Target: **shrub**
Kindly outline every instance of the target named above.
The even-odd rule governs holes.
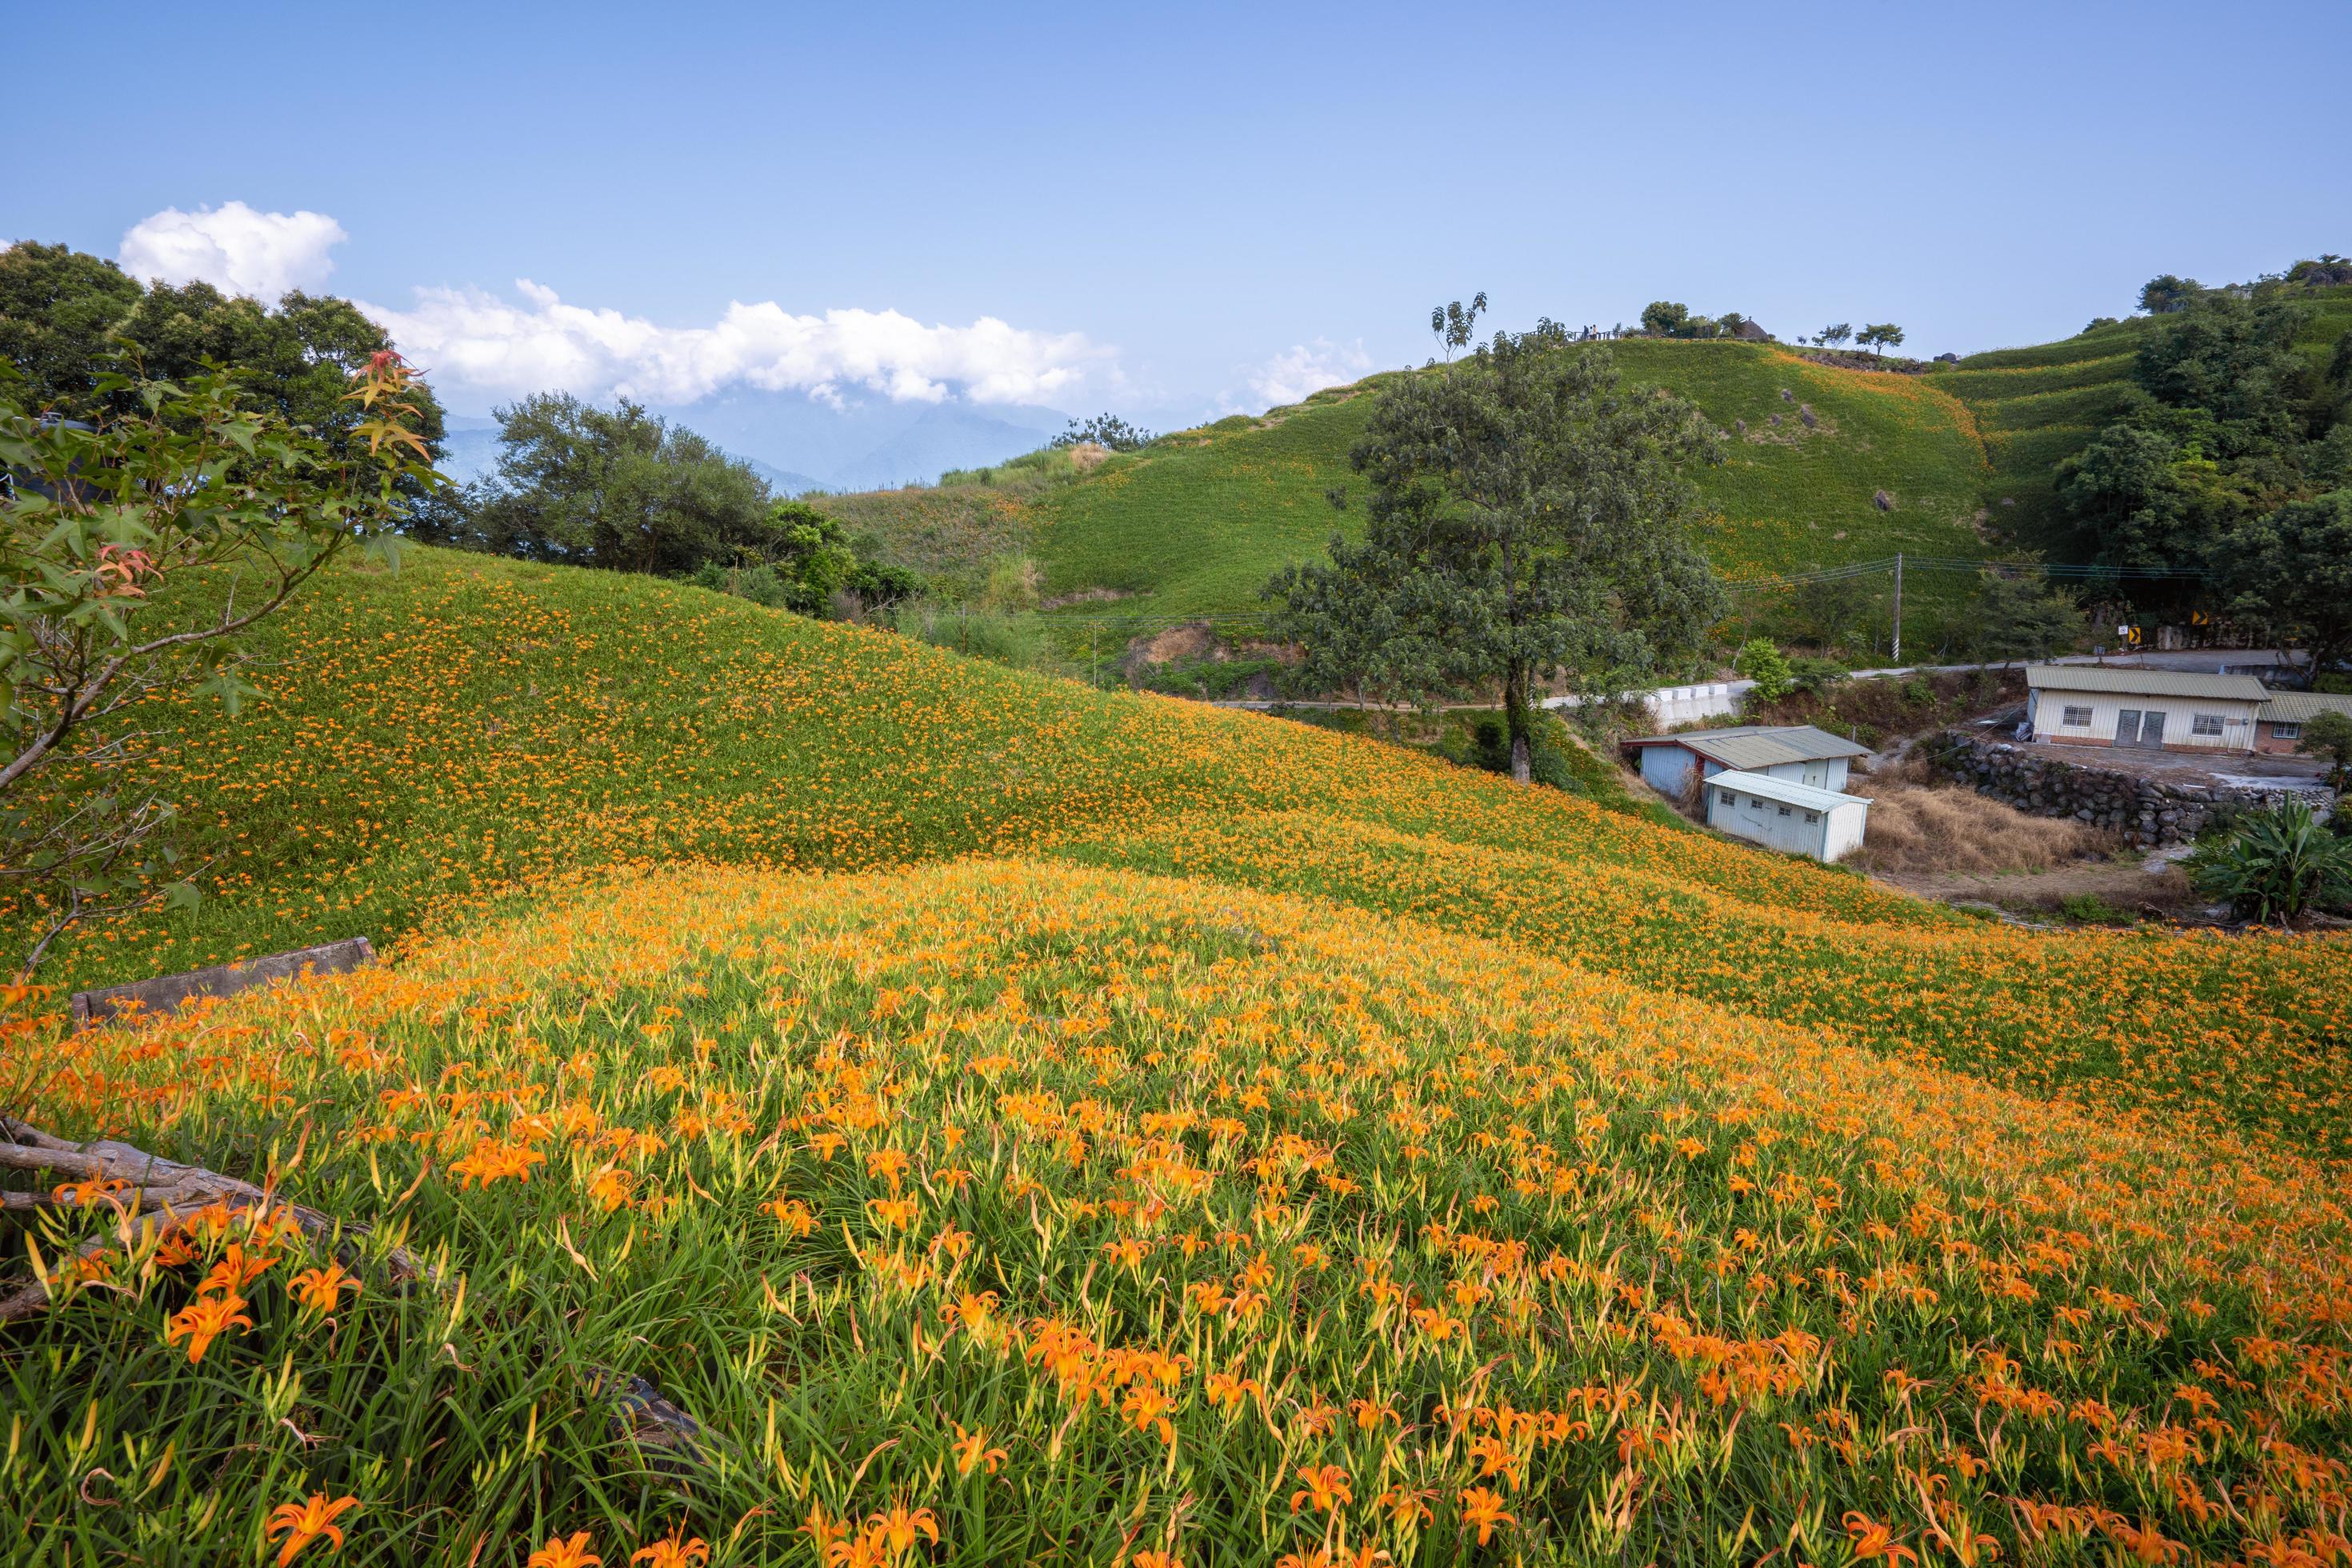
[[[958,653],[1014,668],[1052,672],[1062,668],[1044,620],[1034,614],[1008,612],[987,607],[950,606],[925,599],[909,599],[890,607],[883,619],[900,634]]]
[[[1740,676],[1754,682],[1753,697],[1763,701],[1779,701],[1797,689],[1791,667],[1778,647],[1765,637],[1756,637],[1745,644],[1735,656],[1734,668]]]
[[[1791,690],[1820,697],[1850,678],[1850,670],[1833,659],[1811,657],[1801,657],[1788,660]]]
[[[2288,923],[2315,910],[2352,901],[2352,842],[2322,830],[2308,803],[2291,796],[2266,811],[2249,815],[2228,837],[2200,844],[2185,863],[2195,886],[2207,896],[2227,900],[2239,915],[2257,921]]]
[[[2058,911],[2064,920],[2077,924],[2128,925],[2137,923],[2137,916],[2130,910],[2110,901],[2095,893],[2084,892],[2064,896],[2057,905]]]

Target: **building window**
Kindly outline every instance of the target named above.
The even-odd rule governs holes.
[[[2088,727],[2092,721],[2092,709],[2087,706],[2067,705],[2063,708],[2063,722],[2065,727]]]
[[[2272,725],[2272,738],[2279,740],[2295,740],[2301,737],[2301,724],[2297,722],[2275,721]]]
[[[1750,797],[1750,809],[1760,811],[1765,807],[1765,802],[1759,798]]]
[[[2192,732],[2193,736],[2220,738],[2223,732],[2223,716],[2209,714],[2197,714],[2192,719]]]
[[[1737,798],[1733,792],[1727,791],[1718,791],[1720,803],[1727,806],[1736,805]]]
[[[1791,808],[1786,805],[1780,805],[1778,809],[1778,816],[1786,816],[1791,815]]]
[[[1804,815],[1806,823],[1810,825],[1819,824],[1820,819],[1820,814],[1816,812],[1808,810]]]

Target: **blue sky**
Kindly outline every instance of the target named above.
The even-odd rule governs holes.
[[[9,23],[15,73],[7,115],[21,150],[0,193],[0,233],[111,254],[152,215],[246,204],[255,215],[321,214],[327,227],[278,234],[292,277],[369,301],[415,337],[453,405],[480,410],[533,379],[682,395],[744,378],[785,392],[1110,407],[1163,425],[1426,355],[1429,305],[1485,288],[1498,324],[1631,321],[1653,297],[1750,313],[1786,338],[1834,320],[1902,322],[1912,352],[1967,351],[2070,334],[2095,313],[2121,313],[2153,272],[2239,279],[2352,241],[2352,164],[2334,127],[2352,46],[2352,5],[2246,8],[2150,5],[1217,8],[693,5],[116,6],[100,28],[79,6],[19,7]]]

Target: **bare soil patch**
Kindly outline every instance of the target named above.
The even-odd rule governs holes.
[[[1143,666],[1163,665],[1180,660],[1205,657],[1216,645],[1214,629],[1203,623],[1169,627],[1148,637],[1139,637],[1130,647],[1129,662]]]

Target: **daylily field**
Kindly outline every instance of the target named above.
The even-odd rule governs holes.
[[[1466,773],[1366,740],[1042,680],[656,584],[416,553],[400,574],[341,572],[272,630],[260,706],[152,712],[213,890],[204,908],[89,934],[56,978],[95,983],[366,931],[394,962],[134,1026],[66,1037],[21,998],[0,1069],[0,1108],[68,1138],[110,1134],[349,1221],[341,1247],[247,1208],[127,1223],[97,1183],[6,1215],[0,1294],[47,1279],[46,1306],[0,1330],[0,1535],[25,1563],[1171,1563],[2352,1562],[2352,947],[2341,940],[2035,934],[1968,921],[1831,872]]]

